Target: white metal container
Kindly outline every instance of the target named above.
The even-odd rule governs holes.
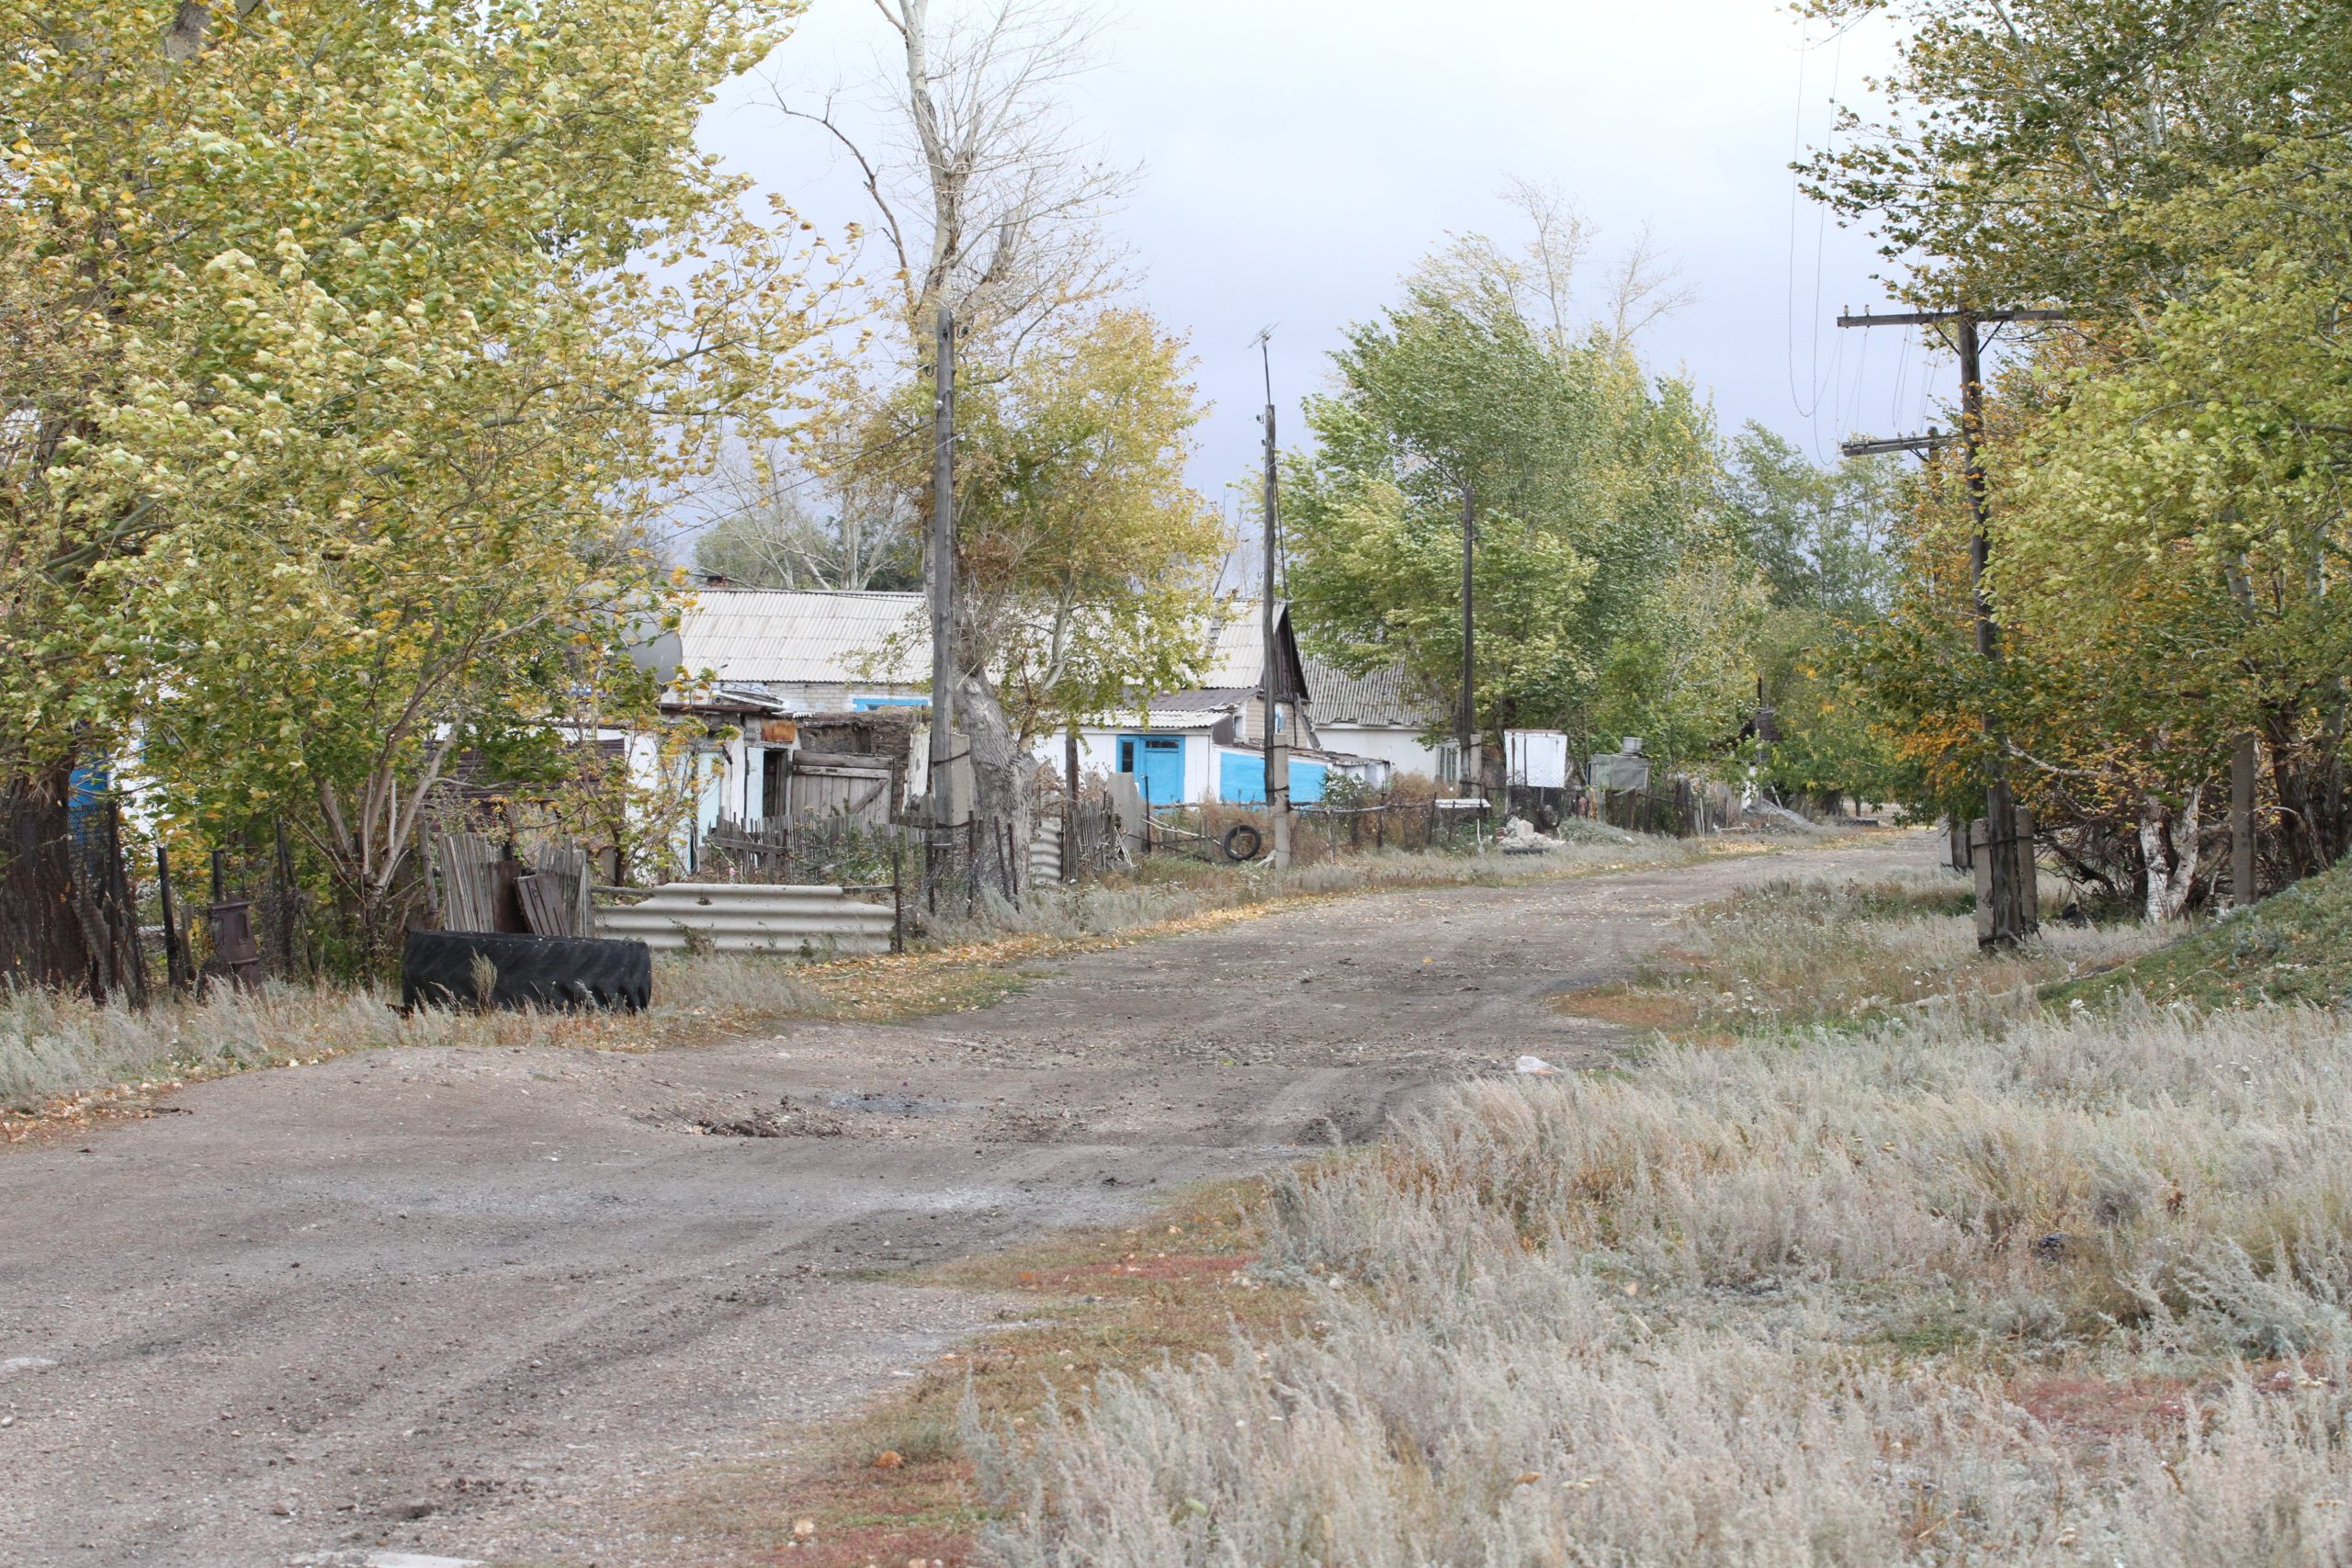
[[[839,886],[683,883],[665,885],[635,904],[599,908],[594,914],[598,937],[636,939],[659,951],[683,951],[690,945],[688,932],[699,933],[718,952],[770,953],[820,958],[888,953],[895,921],[892,908],[853,897]]]

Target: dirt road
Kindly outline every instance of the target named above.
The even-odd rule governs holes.
[[[992,1304],[875,1280],[873,1271],[1129,1212],[1156,1188],[1261,1168],[1335,1138],[1360,1139],[1429,1085],[1535,1053],[1563,1065],[1593,1060],[1615,1042],[1609,1028],[1544,1008],[1545,996],[1620,977],[1690,906],[1764,877],[1861,874],[1929,862],[1924,838],[1880,841],[1540,886],[1366,897],[1071,961],[995,1009],[899,1026],[802,1024],[772,1037],[685,1052],[390,1050],[191,1088],[171,1114],[0,1161],[0,1561],[9,1564],[359,1564],[384,1551],[607,1567],[666,1560],[640,1501],[686,1468],[757,1450],[795,1421],[842,1407],[982,1321]]]

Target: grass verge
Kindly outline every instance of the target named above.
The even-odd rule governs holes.
[[[2146,932],[2064,933],[2024,956],[1984,964],[1947,889],[1904,882],[1844,888],[1781,885],[1711,909],[1693,926],[1681,964],[1624,992],[1702,1039],[1660,1041],[1625,1072],[1468,1085],[1366,1154],[1318,1162],[1275,1183],[1255,1273],[1306,1292],[1312,1331],[1257,1333],[1242,1354],[1103,1374],[1039,1432],[978,1422],[973,1471],[993,1510],[987,1551],[1008,1568],[1469,1562],[2122,1565],[2352,1561],[2352,1129],[2341,1090],[2352,1026],[2332,1010],[2260,1003],[2218,1011],[2110,989],[2111,1006],[2042,1006],[2033,986],[2066,965],[2136,959],[2157,973],[2202,973]],[[2293,906],[2276,918],[2288,933],[2317,929]]]
[[[1724,1043],[1751,1035],[1888,1021],[1935,1009],[1981,1010],[2030,999],[2038,987],[2123,964],[2158,948],[2166,933],[2141,926],[2046,926],[2039,940],[2014,953],[1985,956],[1975,946],[1972,891],[1962,880],[1939,871],[1848,882],[1818,878],[1772,881],[1693,912],[1674,945],[1624,984],[1563,997],[1561,1008],[1690,1041]]]
[[[2339,865],[2246,909],[2231,913],[2111,971],[2068,985],[2053,994],[2056,1000],[2098,1004],[2134,991],[2160,1003],[2180,1000],[2211,1009],[2280,1003],[2341,1008],[2352,997],[2352,865]]]
[[[1195,1190],[1155,1210],[1148,1223],[1058,1234],[1012,1250],[949,1263],[900,1278],[1004,1301],[997,1326],[944,1357],[881,1402],[798,1441],[789,1460],[736,1463],[708,1471],[662,1508],[655,1532],[711,1568],[788,1561],[798,1568],[897,1568],[917,1562],[955,1567],[974,1561],[989,1512],[966,1437],[976,1425],[1003,1432],[1016,1447],[1056,1427],[1058,1408],[1109,1379],[1231,1354],[1239,1336],[1279,1336],[1300,1326],[1310,1298],[1296,1285],[1262,1280],[1249,1270],[1261,1240],[1257,1223],[1265,1207],[1262,1184],[1239,1182]]]
[[[1261,1269],[1308,1280],[1322,1333],[1264,1336],[1255,1355],[1105,1378],[1040,1440],[978,1450],[978,1468],[1005,1516],[991,1550],[1010,1565],[1250,1562],[1638,1562],[1645,1564],[2332,1562],[2352,1548],[2346,1280],[2352,1280],[2352,1123],[2311,1091],[2344,1057],[2341,1022],[2304,1010],[2201,1016],[2141,1006],[1987,1026],[1951,1016],[1790,1047],[1661,1047],[1633,1076],[1473,1086],[1366,1157],[1314,1167],[1277,1190]]]

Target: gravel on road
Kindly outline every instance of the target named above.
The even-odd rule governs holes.
[[[1519,886],[1391,893],[1317,905],[1065,961],[995,1008],[893,1025],[808,1022],[718,1046],[632,1054],[572,1049],[390,1049],[189,1087],[165,1115],[0,1158],[0,1556],[11,1564],[327,1565],[397,1560],[392,1553],[608,1567],[672,1562],[650,1505],[683,1472],[772,1450],[796,1426],[849,1407],[984,1323],[1000,1303],[892,1282],[890,1269],[1133,1213],[1159,1190],[1261,1169],[1336,1142],[1364,1140],[1431,1087],[1536,1055],[1565,1068],[1605,1059],[1623,1032],[1544,1005],[1553,994],[1623,978],[1690,907],[1769,877],[1869,874],[1932,862],[1926,837],[1888,834],[1850,842]]]

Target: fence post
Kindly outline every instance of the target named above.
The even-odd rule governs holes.
[[[176,993],[187,989],[189,965],[182,950],[174,905],[169,863],[165,847],[159,841],[155,851],[159,880],[159,898],[165,947],[167,985]]]
[[[133,1006],[143,1010],[147,1004],[144,956],[140,936],[137,905],[130,889],[119,833],[120,817],[119,801],[108,799],[106,829],[107,864],[106,870],[107,902],[112,905],[107,922],[109,939],[118,942],[123,959],[127,959],[125,978]]]
[[[893,833],[892,872],[893,916],[892,952],[895,955],[905,952],[905,919],[902,867],[904,845],[903,835]],[[789,880],[788,860],[786,878]]]

